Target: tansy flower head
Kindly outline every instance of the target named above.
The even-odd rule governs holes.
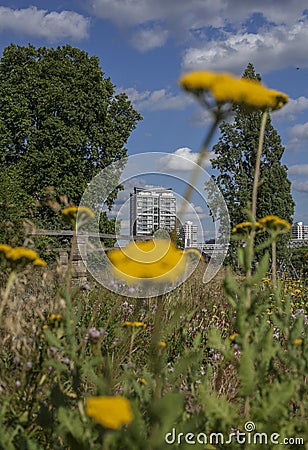
[[[47,265],[47,263],[43,260],[40,258],[38,258],[34,260],[33,263],[34,266],[39,266],[43,267]]]
[[[48,321],[52,322],[57,320],[61,320],[62,319],[62,315],[58,314],[52,314],[48,316]]]
[[[85,400],[85,413],[90,417],[94,419],[102,425],[107,428],[114,429],[119,429],[124,425],[129,423],[133,420],[133,416],[129,400],[124,397],[118,396],[101,396],[99,397],[90,397]]]
[[[274,215],[268,215],[263,218],[259,219],[259,221],[264,228],[269,232],[275,234],[279,234],[287,232],[291,229],[291,225],[285,220],[278,217]]]
[[[165,348],[166,347],[166,343],[164,341],[160,341],[156,344],[160,347]]]
[[[294,339],[293,342],[295,345],[301,345],[303,341],[302,339],[298,338],[296,339]]]
[[[232,342],[233,341],[235,340],[238,335],[239,337],[239,334],[237,333],[233,333],[233,334],[229,336],[229,338]]]
[[[15,269],[17,268],[22,269],[28,264],[32,264],[36,266],[45,266],[46,262],[40,259],[36,251],[22,247],[17,247],[13,248],[2,244],[0,247],[0,254],[2,253],[6,261],[11,267]]]
[[[183,250],[179,250],[172,242],[166,239],[156,239],[152,241],[138,242],[130,242],[124,249],[115,249],[108,252],[108,256],[113,265],[113,270],[116,276],[124,280],[129,283],[137,283],[139,278],[148,279],[152,279],[158,282],[175,281],[178,277],[185,269],[186,259],[186,255]]]
[[[237,78],[230,74],[221,72],[221,73],[202,71],[198,71],[184,74],[180,79],[179,83],[182,87],[198,96],[203,93],[210,93],[218,104],[225,103],[231,103],[237,105],[245,106],[250,109],[255,110],[264,110],[269,109],[273,110],[280,109],[284,104],[288,102],[288,97],[286,94],[264,87],[260,82],[243,78]]]
[[[7,253],[8,252],[12,249],[11,248],[9,245],[4,244],[0,244],[0,256],[2,253],[5,257]]]
[[[143,322],[137,322],[139,321],[131,322],[127,321],[123,323],[123,326],[128,327],[139,328],[143,327],[141,328],[146,328],[146,324]]]
[[[255,222],[255,223],[248,221],[246,221],[236,225],[232,230],[232,233],[245,236],[249,234],[250,234],[253,229],[257,232],[259,232],[263,231],[263,225],[259,222]]]
[[[81,225],[88,222],[91,219],[95,217],[95,216],[94,212],[89,208],[84,206],[75,207],[77,206],[71,206],[73,207],[68,207],[61,210],[61,213],[64,221],[69,224],[75,226],[77,218],[78,220],[78,224]]]

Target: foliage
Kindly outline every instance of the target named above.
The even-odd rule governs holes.
[[[50,197],[46,189],[53,187],[54,195],[66,194],[73,203],[78,204],[88,182],[102,169],[116,160],[123,159],[126,155],[125,143],[141,117],[123,93],[115,95],[114,86],[101,70],[98,57],[90,56],[85,52],[67,45],[54,49],[29,45],[25,47],[11,44],[3,52],[0,68],[1,119],[0,136],[0,171],[12,174],[14,170],[14,178],[22,179],[25,194],[43,203]],[[38,212],[38,219],[42,225],[51,227],[55,218],[51,211],[42,205]],[[109,199],[110,205],[116,197],[117,189]]]
[[[243,106],[235,106],[234,111],[234,119],[232,123],[224,122],[220,127],[221,135],[218,142],[213,148],[216,157],[212,161],[212,167],[218,171],[218,175],[214,178],[224,197],[228,208],[232,227],[250,218],[247,213],[252,195],[253,181],[261,118],[261,111],[248,112]],[[257,213],[257,218],[269,215],[276,215],[283,218],[291,223],[294,207],[294,203],[290,191],[290,183],[287,177],[287,167],[281,164],[284,148],[281,143],[281,139],[272,125],[268,115],[265,132],[260,172],[261,176],[258,192]],[[289,236],[283,236],[277,243],[279,259],[286,254],[286,246]],[[255,74],[253,65],[249,63],[242,77],[260,81],[260,75]],[[231,243],[229,255],[234,265],[236,257],[236,243]],[[215,201],[212,205],[215,209]]]
[[[278,433],[283,437],[305,438],[307,387],[305,382],[308,360],[304,323],[308,318],[305,302],[307,291],[302,283],[286,278],[275,290],[267,276],[268,256],[260,262],[257,272],[250,278],[222,274],[206,286],[200,282],[206,265],[202,261],[193,276],[173,292],[157,299],[133,299],[112,294],[91,281],[91,290],[84,290],[77,286],[66,289],[59,276],[60,266],[54,273],[45,268],[36,268],[37,273],[25,271],[11,288],[0,331],[3,341],[1,352],[0,448],[7,449],[74,449],[151,450],[168,448],[175,438],[174,448],[191,448],[183,436],[190,432],[202,439],[208,438],[208,444],[196,444],[196,448],[221,449],[219,433],[228,438],[231,431],[245,433],[244,423],[254,421],[258,433]],[[109,429],[87,416],[85,399],[97,396],[123,397],[129,400],[134,420],[119,429]],[[248,249],[246,245],[239,260],[246,261]],[[232,449],[244,448],[234,439]],[[246,303],[248,291],[251,299],[250,308]]]
[[[1,194],[0,203],[0,242],[6,242],[12,245],[22,245],[24,237],[24,231],[23,222],[34,216],[35,204],[33,198],[24,191],[22,179],[10,168],[5,171],[0,170],[0,190]]]
[[[302,247],[292,248],[290,252],[290,260],[295,270],[299,273],[303,273],[304,277],[306,276],[307,278],[308,268],[308,257],[304,256],[307,255],[308,251],[308,247],[306,246],[300,246]]]

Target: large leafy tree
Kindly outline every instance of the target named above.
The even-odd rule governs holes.
[[[212,148],[216,156],[212,161],[212,167],[218,171],[218,175],[214,178],[224,197],[228,208],[232,227],[248,219],[248,212],[252,195],[254,173],[261,121],[261,112],[249,112],[244,107],[238,106],[234,108],[234,118],[232,122],[223,122],[220,128],[221,135],[217,144]],[[258,219],[267,215],[276,215],[292,223],[294,204],[290,191],[290,182],[287,177],[287,167],[280,162],[284,152],[280,137],[272,125],[270,115],[266,125],[260,173],[260,181],[258,190],[257,213]],[[253,65],[249,63],[242,77],[261,81],[260,75],[255,73]],[[278,244],[280,259],[285,254],[288,236],[284,236]],[[230,258],[235,255],[234,248],[236,244],[232,243],[230,250]]]
[[[97,57],[89,57],[86,52],[68,45],[54,49],[29,45],[25,47],[11,44],[3,51],[0,68],[0,174],[12,173],[27,195],[42,203],[46,200],[46,194],[52,186],[54,197],[64,194],[75,204],[79,202],[88,182],[102,169],[114,161],[124,158],[127,152],[124,146],[136,124],[143,117],[133,108],[125,93],[115,95],[114,86],[108,77],[102,71]],[[55,225],[55,217],[44,208],[40,208],[38,218],[41,225],[50,226]],[[111,204],[117,193],[116,188],[109,200]]]

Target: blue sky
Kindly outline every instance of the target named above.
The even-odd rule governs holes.
[[[223,0],[97,0],[54,1],[41,0],[11,0],[2,2],[0,8],[0,51],[11,42],[21,45],[54,46],[69,43],[99,57],[102,69],[115,85],[117,91],[125,91],[144,119],[130,137],[127,146],[129,155],[146,152],[176,153],[194,161],[209,123],[209,118],[190,96],[182,92],[176,84],[180,74],[191,69],[222,70],[241,75],[248,63],[252,62],[267,86],[287,93],[291,101],[280,111],[272,114],[272,120],[286,148],[283,161],[289,168],[288,176],[292,183],[292,193],[296,203],[294,220],[302,220],[308,224],[307,200],[308,196],[308,158],[307,154],[308,136],[308,55],[307,51],[308,33],[308,13],[306,0],[261,0],[257,1]],[[189,166],[174,167],[170,158],[164,161],[166,171],[180,177]],[[219,139],[217,134],[212,144]]]

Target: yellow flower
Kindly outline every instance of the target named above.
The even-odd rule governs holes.
[[[82,206],[77,207],[75,206],[71,206],[73,207],[68,207],[61,210],[61,213],[65,222],[71,225],[75,226],[77,217],[78,214],[78,225],[82,225],[90,220],[88,219],[94,218],[95,216],[94,212],[89,208]]]
[[[301,345],[303,341],[304,340],[297,338],[299,339],[294,339],[293,342],[295,345]]]
[[[40,259],[36,251],[22,247],[17,247],[13,248],[2,244],[0,247],[0,252],[4,255],[7,262],[14,268],[18,267],[22,268],[28,264],[32,264],[36,266],[46,266],[46,262]]]
[[[115,249],[108,252],[108,256],[113,265],[113,270],[116,276],[124,280],[129,283],[137,283],[139,278],[150,279],[154,279],[159,282],[174,281],[185,269],[186,259],[186,255],[184,251],[177,248],[172,242],[165,239],[156,239],[152,241],[138,242],[130,242],[124,249]]]
[[[198,71],[185,74],[180,79],[179,84],[185,89],[199,96],[203,92],[210,92],[217,103],[229,103],[246,106],[251,109],[257,109],[262,110],[269,109],[273,110],[280,109],[284,104],[288,102],[288,97],[286,94],[267,88],[257,81],[244,78],[237,78],[230,74],[221,72],[221,73],[202,71]]]
[[[62,315],[58,314],[52,314],[48,316],[48,320],[52,322],[53,321],[60,320],[62,319]]]
[[[233,341],[235,340],[238,335],[239,337],[239,334],[237,333],[235,333],[231,335],[230,334],[229,338],[232,342]]]
[[[124,397],[118,396],[102,396],[98,397],[90,397],[85,400],[86,405],[85,412],[88,416],[94,419],[102,425],[107,428],[114,429],[119,429],[124,425],[129,423],[133,420],[133,416],[129,400]]]
[[[123,323],[123,326],[130,327],[137,327],[135,328],[141,327],[145,328],[146,326],[147,325],[143,322],[137,322],[139,321],[134,322],[130,322],[128,321]]]
[[[12,248],[8,245],[4,244],[0,244],[0,255],[2,254],[6,257],[7,254],[11,249]]]
[[[267,231],[275,233],[283,233],[287,232],[291,229],[291,225],[285,220],[278,217],[278,216],[273,215],[269,215],[262,218],[258,220],[261,224]]]
[[[253,223],[249,221],[246,221],[236,225],[232,230],[232,233],[235,233],[241,235],[248,235],[253,229],[257,232],[263,231],[263,227],[261,223],[257,221],[258,222]]]
[[[147,381],[143,378],[138,378],[138,380],[137,381],[142,384],[145,385],[147,385]]]
[[[163,348],[166,347],[166,343],[163,341],[159,341],[157,345]]]
[[[41,266],[44,267],[48,264],[45,261],[40,258],[38,258],[33,261],[33,265],[37,266]]]

